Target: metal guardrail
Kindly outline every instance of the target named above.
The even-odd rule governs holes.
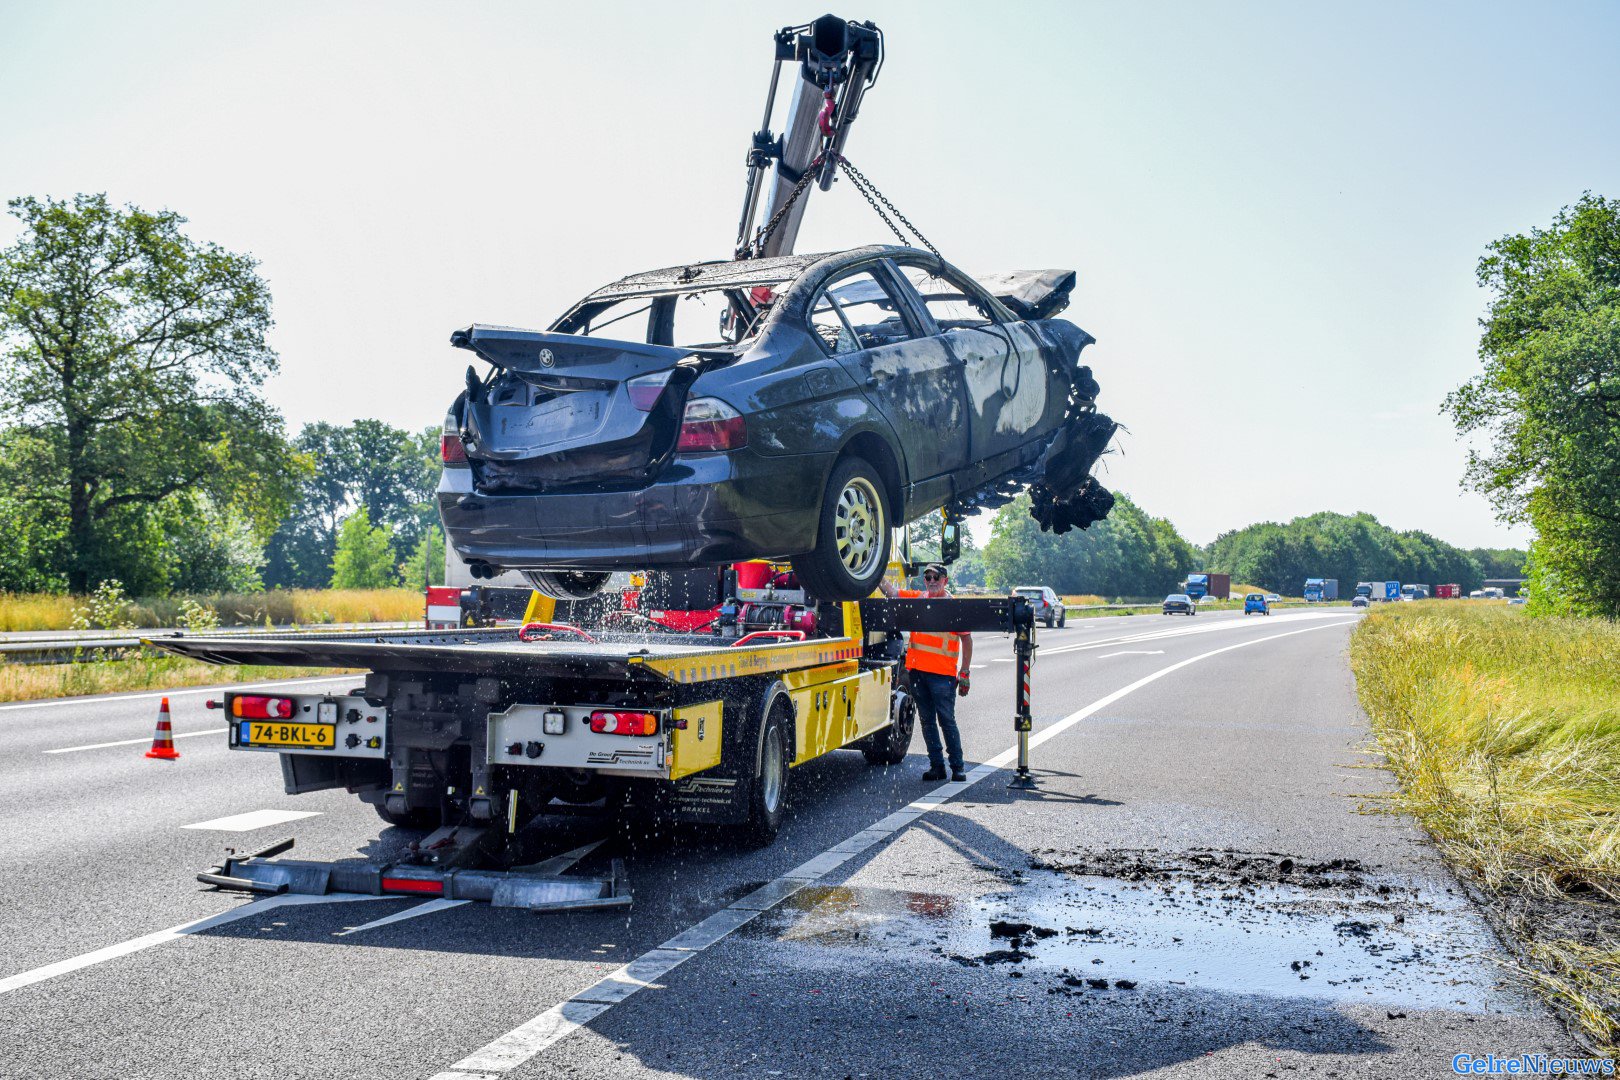
[[[202,631],[157,630],[147,631],[137,630],[128,634],[109,634],[102,632],[22,640],[0,640],[0,663],[36,664],[77,662],[86,660],[127,659],[136,656],[158,656],[159,652],[143,647],[143,641],[196,636]],[[375,629],[418,628],[419,624],[413,623],[343,624],[301,627],[244,628],[228,631],[206,631],[208,637],[249,637],[271,633],[329,633],[337,629],[371,630]]]

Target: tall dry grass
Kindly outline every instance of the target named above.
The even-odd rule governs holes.
[[[1496,895],[1534,912],[1536,903],[1581,905],[1582,941],[1546,929],[1563,924],[1521,919],[1514,929],[1525,938],[1535,980],[1598,1046],[1612,1051],[1620,1042],[1620,934],[1585,938],[1594,925],[1620,926],[1620,754],[1620,625],[1596,620],[1527,618],[1522,611],[1504,607],[1435,602],[1381,606],[1364,618],[1351,639],[1350,658],[1361,700],[1389,762],[1403,783],[1396,802],[1423,822],[1451,861]]]
[[[276,625],[314,625],[337,622],[410,622],[423,618],[423,597],[419,590],[403,587],[371,590],[275,590],[254,594],[225,594],[189,597],[138,598],[129,602],[123,616],[128,623],[139,628],[179,626],[182,607],[189,600],[217,611],[221,626]],[[0,632],[70,629],[75,610],[85,602],[79,598],[50,594],[0,594]]]

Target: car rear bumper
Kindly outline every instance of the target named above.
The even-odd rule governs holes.
[[[473,491],[470,470],[445,469],[437,497],[448,542],[464,560],[504,569],[568,568],[597,570],[688,566],[803,553],[813,548],[820,496],[836,454],[763,457],[747,450],[676,457],[657,483],[632,491],[482,495]]]

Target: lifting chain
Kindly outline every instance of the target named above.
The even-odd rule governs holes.
[[[859,170],[842,155],[837,155],[837,163],[879,216],[897,237],[903,245],[910,246],[911,242],[893,222],[883,208],[894,214],[919,242],[938,258],[942,258],[938,250]]]
[[[890,216],[897,218],[920,244],[938,258],[942,258],[937,248],[846,157],[833,151],[826,151],[833,154],[837,165],[904,246],[912,246],[912,242]],[[805,190],[825,160],[825,154],[816,157],[804,171],[781,207],[760,230],[756,238],[739,255],[740,259],[758,257],[765,245]]]

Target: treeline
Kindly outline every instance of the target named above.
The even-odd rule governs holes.
[[[1120,495],[1109,517],[1085,530],[1073,530],[1060,537],[1041,530],[1031,513],[1027,494],[998,509],[992,524],[992,535],[982,552],[983,584],[996,591],[1032,584],[1048,585],[1061,594],[1094,594],[1112,597],[1139,597],[1171,593],[1187,574],[1202,569],[1202,555],[1167,519],[1150,517],[1127,496]],[[959,583],[974,584],[975,573],[954,575]]]
[[[1421,531],[1394,531],[1364,512],[1352,515],[1324,512],[1296,518],[1285,524],[1265,522],[1219,535],[1206,553],[1207,569],[1230,574],[1234,580],[1287,595],[1299,595],[1308,576],[1338,579],[1342,594],[1348,594],[1358,580],[1387,580],[1431,584],[1459,583],[1465,593],[1480,588],[1486,578],[1521,577],[1526,552],[1506,549],[1460,549]]]

